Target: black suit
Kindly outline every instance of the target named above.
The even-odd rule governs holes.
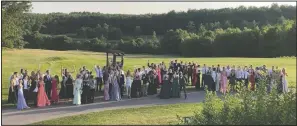
[[[51,93],[52,85],[51,80],[52,80],[50,76],[49,78],[46,74],[44,77],[45,89],[45,91],[49,99],[50,97],[51,99]]]

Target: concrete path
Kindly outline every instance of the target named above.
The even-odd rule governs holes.
[[[204,91],[200,91],[198,92],[194,92],[188,93],[188,98],[186,99],[182,98],[160,99],[158,97],[154,96],[145,97],[141,98],[129,99],[124,99],[120,101],[113,101],[103,102],[103,101],[90,104],[82,105],[78,106],[72,105],[59,105],[51,107],[38,108],[34,108],[21,111],[15,110],[17,109],[12,109],[2,110],[2,124],[5,125],[24,125],[33,123],[41,121],[48,120],[61,117],[70,116],[79,114],[83,114],[91,112],[96,112],[100,111],[117,109],[128,108],[134,108],[148,106],[160,105],[180,103],[190,103],[201,102],[203,101],[205,96],[205,92]],[[182,96],[184,96],[183,93]]]

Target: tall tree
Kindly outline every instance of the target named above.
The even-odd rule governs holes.
[[[31,6],[31,2],[17,2],[3,1],[1,2],[2,16],[2,38],[1,42],[3,47],[14,48],[24,48],[22,47],[26,44],[22,36],[24,32],[22,29],[23,25],[22,21],[22,15],[25,11],[26,12],[30,11],[32,4]]]
[[[194,22],[193,21],[189,21],[187,27],[187,31],[191,33],[195,33],[196,31],[196,27]]]

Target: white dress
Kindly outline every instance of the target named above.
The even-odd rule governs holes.
[[[78,105],[82,104],[81,103],[81,99],[82,89],[82,84],[83,80],[81,79],[76,79],[75,81],[73,94],[74,96],[73,100],[73,104]]]
[[[282,74],[282,80],[283,92],[286,93],[288,92],[288,83],[286,77],[286,75]]]
[[[216,75],[217,73],[216,80],[216,91],[219,91],[220,88],[219,88],[221,77],[221,73],[217,72]]]

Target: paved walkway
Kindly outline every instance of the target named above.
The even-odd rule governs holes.
[[[28,110],[19,111],[15,109],[11,109],[3,110],[2,113],[2,124],[5,125],[24,125],[33,123],[41,121],[48,120],[61,117],[70,116],[79,114],[83,114],[91,112],[96,112],[100,111],[117,109],[128,108],[134,108],[148,106],[160,105],[180,103],[185,103],[202,102],[205,96],[205,92],[204,91],[200,91],[198,92],[194,92],[188,93],[188,99],[180,98],[164,99],[160,99],[155,96],[151,96],[147,97],[132,99],[125,99],[120,101],[116,101],[100,102],[89,104],[77,106],[73,105],[59,105],[51,107],[38,108],[26,109]]]

